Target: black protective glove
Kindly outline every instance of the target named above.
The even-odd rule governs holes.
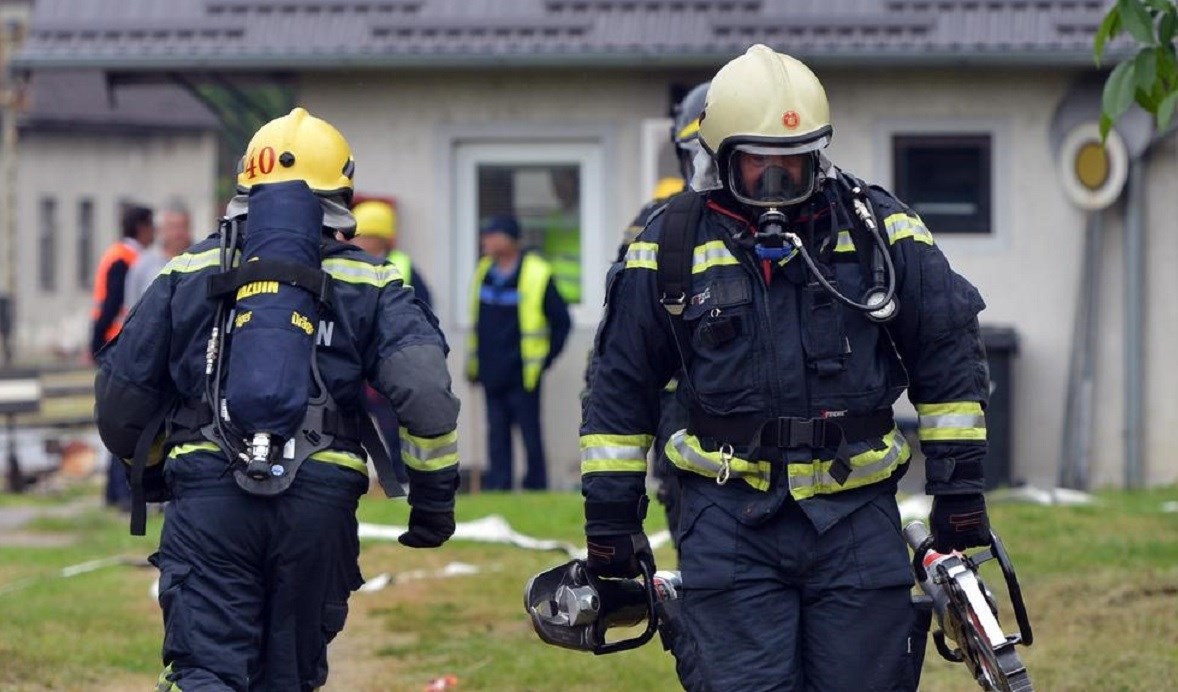
[[[653,567],[653,555],[646,535],[642,531],[641,533],[593,536],[587,537],[588,557],[586,567],[596,577],[622,578],[633,578],[642,574],[638,559],[644,555]]]
[[[400,535],[398,539],[401,544],[413,548],[433,548],[441,546],[454,534],[456,526],[453,511],[429,511],[413,508],[410,513],[408,531]]]
[[[991,542],[990,526],[983,494],[979,493],[952,495],[938,495],[934,497],[929,518],[934,541],[933,546],[936,551],[943,553],[975,547],[989,546]]]

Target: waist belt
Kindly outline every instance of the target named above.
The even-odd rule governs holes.
[[[181,403],[170,417],[171,432],[169,436],[169,443],[183,443],[205,440],[200,430],[214,421],[212,407],[202,400],[189,400]],[[323,432],[332,435],[346,449],[354,446],[357,450],[364,437],[359,413],[351,413],[329,408],[323,411]]]
[[[849,444],[883,437],[895,427],[892,410],[881,410],[867,415],[829,418],[776,417],[768,419],[754,416],[717,417],[693,410],[690,421],[689,433],[697,436],[706,451],[716,451],[726,444],[750,452],[757,448],[766,449],[835,448],[834,463],[830,471],[832,477],[842,485],[851,472]]]

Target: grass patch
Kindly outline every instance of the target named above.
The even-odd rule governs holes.
[[[525,579],[566,559],[561,554],[528,551],[506,546],[454,542],[436,551],[413,551],[393,542],[365,541],[360,565],[366,577],[393,574],[393,583],[382,591],[354,594],[347,629],[332,645],[330,690],[420,690],[429,680],[447,674],[458,675],[461,690],[676,690],[672,659],[655,643],[638,650],[601,658],[545,646],[533,635],[521,607]],[[1161,503],[1178,499],[1178,488],[1098,494],[1098,506],[1053,508],[995,503],[991,512],[1018,569],[1037,639],[1034,647],[1019,650],[1039,690],[1151,690],[1171,688],[1178,656],[1178,514],[1160,512]],[[58,575],[67,566],[116,555],[140,560],[155,549],[161,519],[151,515],[147,538],[129,537],[125,517],[96,509],[38,519],[21,531],[73,537],[70,545],[0,547],[0,690],[115,690],[151,688],[157,674],[162,625],[157,606],[147,593],[155,571],[127,566],[109,566],[66,579]],[[460,521],[501,514],[522,534],[581,543],[581,504],[577,494],[487,494],[459,499]],[[976,691],[963,666],[943,662],[929,644],[922,691]],[[361,521],[403,525],[409,516],[404,502],[386,502],[372,495],[361,504]],[[437,571],[452,562],[472,563],[482,570],[478,576],[408,579],[408,573]],[[988,565],[983,574],[997,591],[1001,578],[995,565]],[[653,511],[647,527],[651,533],[663,528],[661,514]],[[674,563],[669,549],[658,554],[663,566]],[[1013,628],[1013,615],[1003,612],[1003,624]],[[49,508],[51,500],[32,501]]]

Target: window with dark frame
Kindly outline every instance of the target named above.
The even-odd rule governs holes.
[[[933,234],[991,234],[993,230],[992,167],[992,135],[970,133],[937,135],[894,135],[892,139],[894,193],[920,215]]]
[[[38,285],[41,290],[47,292],[55,292],[57,287],[58,230],[57,215],[57,201],[54,197],[45,196],[40,199],[39,207],[38,234]]]
[[[92,199],[84,198],[78,202],[78,215],[77,256],[76,275],[79,288],[89,289],[93,283],[94,265],[94,203]]]

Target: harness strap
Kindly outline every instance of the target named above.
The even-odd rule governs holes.
[[[234,295],[243,285],[264,281],[273,281],[302,288],[313,295],[321,305],[331,305],[334,296],[333,285],[329,275],[320,269],[294,263],[268,259],[259,259],[254,261],[246,262],[239,267],[211,275],[208,280],[207,297],[211,299],[219,299]]]
[[[359,417],[359,438],[376,471],[379,483],[387,498],[397,498],[406,496],[406,492],[397,479],[391,456],[371,416],[362,413]]]
[[[670,199],[664,212],[663,230],[659,240],[659,250],[657,266],[657,283],[660,294],[659,301],[671,316],[679,317],[685,308],[691,279],[694,232],[702,214],[703,202],[702,195],[691,191],[686,191]]]
[[[147,457],[150,452],[153,442],[162,429],[169,407],[163,406],[153,416],[140,434],[135,447],[129,482],[131,494],[130,534],[136,536],[145,536],[146,522],[146,497],[143,482],[143,478],[147,463]]]
[[[205,439],[200,430],[214,421],[212,407],[202,400],[187,400],[177,407],[169,420],[173,430],[169,438],[169,442],[191,442]],[[329,434],[341,441],[360,443],[364,442],[363,429],[365,415],[332,409],[325,409],[323,416],[323,433]]]

